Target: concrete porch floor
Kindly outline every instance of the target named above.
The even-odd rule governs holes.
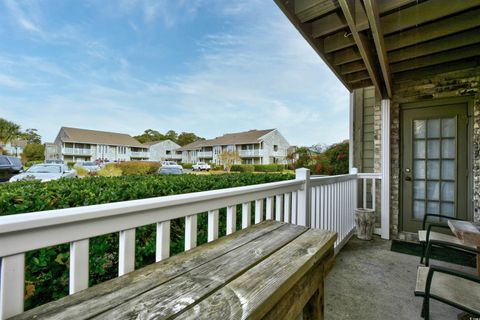
[[[329,320],[340,319],[344,320],[353,319],[357,320],[368,319],[420,319],[422,297],[415,297],[413,293],[416,279],[416,272],[419,261],[418,257],[390,251],[391,242],[376,237],[371,241],[360,241],[354,235],[337,256],[334,268],[327,277],[325,285],[325,319]],[[431,319],[435,320],[446,319],[456,319],[462,311],[431,299]],[[463,268],[457,265],[441,262],[433,260],[433,264],[448,266],[470,272],[475,272],[472,268]]]

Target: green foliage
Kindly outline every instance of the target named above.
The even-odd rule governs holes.
[[[194,164],[188,163],[181,163],[179,164],[183,167],[181,168],[188,169],[192,169],[193,165]]]
[[[72,161],[70,161],[66,163],[69,169],[71,169],[75,166],[76,162]]]
[[[266,164],[262,165],[254,165],[254,168],[255,172],[281,172],[285,170],[286,166],[282,164]]]
[[[31,167],[32,165],[37,164],[43,163],[43,161],[27,161],[26,163],[25,161],[24,167],[27,168]]]
[[[39,133],[38,135],[38,131],[37,129],[29,128],[30,129],[26,129],[25,132],[21,133],[20,136],[22,139],[26,140],[28,144],[41,144],[41,137]]]
[[[90,175],[89,171],[86,169],[82,167],[79,167],[75,168],[75,170],[77,174],[77,176],[82,177],[86,177],[86,176]]]
[[[329,146],[322,152],[318,153],[312,151],[306,147],[298,148],[296,152],[297,159],[293,167],[296,168],[309,168],[312,174],[329,175],[348,174],[349,162],[348,156],[349,150],[349,145],[348,141],[343,141],[343,142]]]
[[[147,129],[140,135],[133,137],[137,140],[142,143],[154,141],[170,140],[182,146],[183,146],[198,140],[204,140],[204,138],[198,136],[193,133],[188,132],[184,132],[177,134],[174,130],[170,130],[163,134],[156,130],[151,129]]]
[[[27,144],[24,149],[22,155],[22,159],[23,163],[25,163],[29,161],[43,161],[44,159],[44,152],[45,150],[44,145],[40,144]]]
[[[232,165],[231,167],[231,171],[234,172],[254,172],[254,165]]]
[[[115,166],[121,170],[123,175],[128,175],[149,174],[157,173],[161,163],[155,162],[129,161],[125,162],[123,162],[116,164],[110,164]]]
[[[2,118],[0,118],[0,150],[2,145],[7,143],[13,140],[14,139],[18,138],[21,132],[20,130],[20,126],[17,124]]]
[[[87,177],[83,179],[65,179],[43,183],[34,181],[28,182],[18,182],[0,185],[0,216],[48,210],[83,206],[201,191],[219,189],[293,179],[294,175],[282,174],[259,174],[244,173],[240,174],[196,175],[134,175],[110,178],[100,177]],[[68,294],[69,246],[65,244],[28,252],[26,256],[26,292],[25,308],[29,309]],[[118,270],[118,232],[90,239],[90,255],[89,260],[91,285],[116,277]],[[136,229],[136,268],[155,262],[155,225],[149,225]],[[184,218],[171,221],[171,255],[184,251]],[[198,223],[198,244],[207,242],[207,214],[199,214]],[[220,212],[220,234],[225,235],[225,207]],[[108,164],[106,168],[110,167],[117,168]],[[239,217],[236,222],[242,222]]]
[[[117,177],[122,176],[122,170],[114,164],[109,164],[99,170],[96,174],[97,176],[104,177]]]

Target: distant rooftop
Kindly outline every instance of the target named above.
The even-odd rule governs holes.
[[[62,136],[60,137],[63,142],[87,143],[96,144],[117,145],[142,148],[146,147],[141,143],[128,134],[112,132],[93,130],[84,129],[67,127],[62,127],[60,131],[64,130],[63,131],[66,136]]]

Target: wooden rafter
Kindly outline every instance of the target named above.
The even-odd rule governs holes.
[[[356,27],[355,14],[356,10],[363,8],[359,8],[355,9],[356,6],[360,6],[359,1],[353,0],[338,0],[351,32],[367,70],[368,73],[373,84],[381,96],[383,95],[381,83],[380,83],[378,74],[375,67],[374,60],[372,54],[368,45],[368,41],[364,35],[360,33]]]
[[[392,84],[390,72],[388,59],[384,42],[384,37],[382,32],[382,28],[380,22],[379,12],[376,0],[364,0],[365,8],[373,37],[375,45],[378,58],[382,72],[386,90],[389,98],[392,94]]]

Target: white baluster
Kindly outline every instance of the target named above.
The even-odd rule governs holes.
[[[227,227],[226,234],[228,235],[236,231],[236,206],[228,206],[227,209]]]
[[[170,255],[170,233],[171,221],[164,221],[157,224],[156,231],[156,262],[160,261],[169,257]]]
[[[291,211],[291,193],[285,193],[284,196],[284,222],[289,223],[291,222],[291,217],[290,219]]]
[[[282,200],[282,195],[276,195],[275,198],[275,203],[276,201],[275,208],[275,220],[280,221],[282,221],[282,211],[283,207]]]
[[[123,275],[134,270],[135,268],[135,229],[126,230],[120,231],[119,236],[119,266],[118,271],[119,277]]]
[[[297,203],[297,199],[298,197],[297,192],[292,192],[292,210],[291,214],[292,220],[292,224],[297,224],[297,212],[298,208]]]
[[[24,304],[24,286],[25,264],[25,253],[11,255],[13,256],[2,257],[0,276],[0,319],[5,319],[21,313],[23,312]]]
[[[81,240],[70,243],[70,255],[69,278],[69,295],[85,289],[88,288],[89,270],[89,239],[84,239],[86,240]]]
[[[185,251],[195,248],[197,245],[197,215],[192,215],[185,217]]]
[[[244,229],[251,225],[251,203],[249,202],[244,202],[246,203],[242,203],[242,229]]]
[[[267,197],[266,204],[266,218],[267,220],[271,220],[273,219],[274,205],[274,198],[272,197]]]
[[[208,213],[208,242],[210,242],[217,239],[218,237],[218,231],[219,211],[217,210],[210,210]]]
[[[262,199],[260,199],[255,201],[255,222],[256,224],[261,222],[262,220],[263,222],[263,204],[264,200]]]

